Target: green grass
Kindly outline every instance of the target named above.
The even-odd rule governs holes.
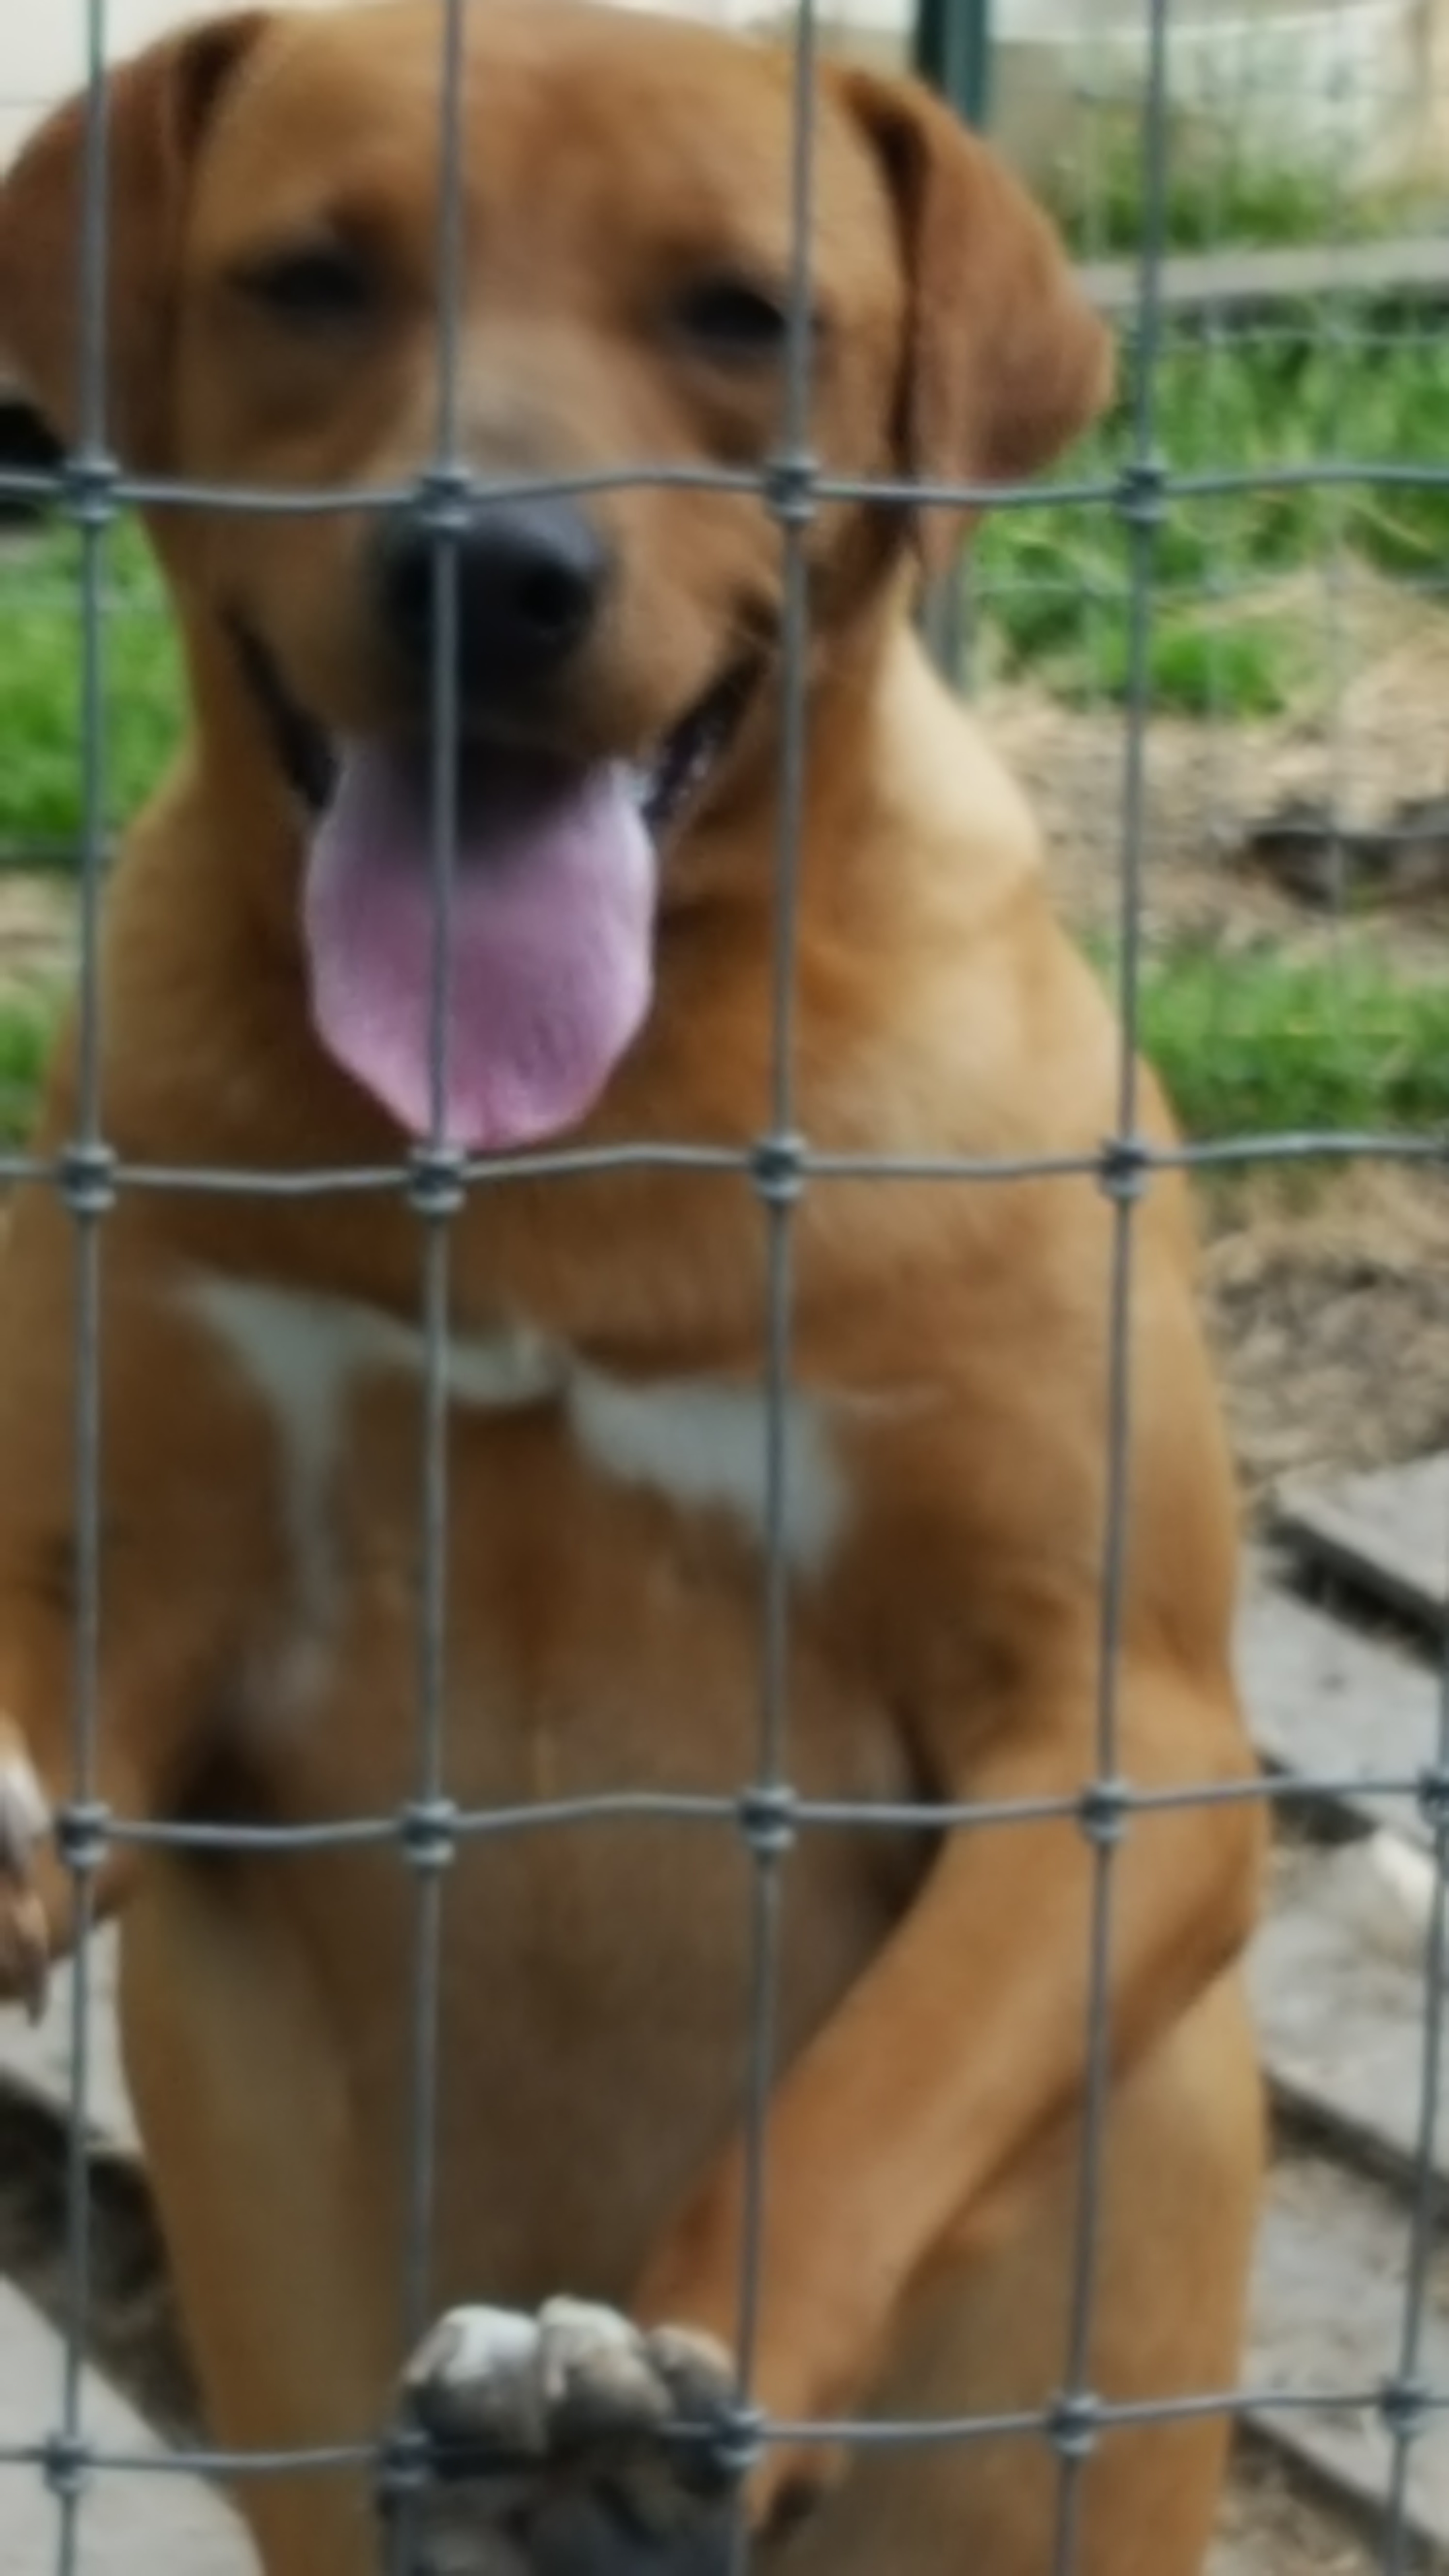
[[[1275,165],[1237,150],[1222,121],[1195,129],[1190,119],[1179,118],[1171,138],[1162,213],[1165,248],[1184,255],[1223,247],[1307,244],[1351,233],[1359,238],[1381,231],[1391,212],[1383,202],[1361,199],[1346,204],[1338,174],[1328,162]],[[1103,105],[1098,109],[1095,134],[1047,180],[1045,193],[1071,247],[1082,258],[1130,257],[1140,249],[1144,225],[1144,180],[1140,115]]]
[[[1181,714],[1245,717],[1276,713],[1291,703],[1302,678],[1302,649],[1287,630],[1232,614],[1233,598],[1344,553],[1393,578],[1442,577],[1449,569],[1449,486],[1382,489],[1308,484],[1206,497],[1166,496],[1153,546],[1149,676],[1155,705]],[[1321,313],[1286,311],[1266,330],[1214,348],[1180,333],[1164,349],[1156,377],[1156,450],[1175,476],[1227,470],[1238,476],[1330,460],[1442,470],[1449,448],[1449,335],[1414,330],[1382,308],[1351,314],[1335,306],[1339,345],[1327,340]],[[974,553],[975,596],[1010,670],[1027,668],[1070,702],[1124,696],[1129,668],[1129,535],[1112,506],[1054,503],[1049,488],[1042,506],[998,515],[983,526]],[[1114,414],[1061,469],[1072,480],[1115,477],[1130,455],[1130,381]]]
[[[0,565],[0,846],[29,851],[76,843],[82,820],[81,618],[78,538],[70,530],[51,530],[7,556]],[[133,811],[158,777],[180,728],[180,663],[156,576],[136,529],[125,525],[107,547],[104,588],[104,809],[112,828]]]
[[[1239,722],[1281,715],[1292,705],[1309,661],[1302,630],[1281,620],[1205,615],[1196,602],[1161,609],[1148,638],[1148,669],[1152,703],[1161,710],[1195,717],[1224,712]],[[1129,622],[1124,609],[1114,616],[1086,620],[1078,645],[1059,648],[1045,659],[1044,670],[1068,702],[1125,701],[1131,686]]]
[[[1192,1138],[1353,1129],[1395,1132],[1449,1127],[1449,984],[1407,981],[1367,948],[1343,950],[1320,959],[1289,959],[1269,945],[1243,953],[1196,942],[1167,948],[1145,965],[1141,988],[1141,1045],[1164,1081],[1184,1128]]]

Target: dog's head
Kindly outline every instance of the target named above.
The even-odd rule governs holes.
[[[116,72],[108,96],[106,438],[129,472],[255,490],[397,492],[391,506],[278,515],[193,505],[152,515],[189,618],[225,633],[233,686],[253,703],[257,746],[315,807],[305,902],[318,1013],[333,1048],[413,1126],[427,1114],[422,996],[429,987],[429,711],[440,688],[457,703],[455,964],[446,1119],[468,1141],[499,1143],[565,1125],[592,1096],[644,1008],[661,863],[667,891],[684,827],[763,770],[784,580],[779,520],[749,481],[779,450],[785,425],[793,226],[791,65],[771,52],[693,27],[555,0],[495,0],[464,12],[456,107],[456,220],[439,211],[449,150],[438,0],[384,0],[314,16],[250,10],[161,43]],[[1107,389],[1107,349],[1044,221],[988,152],[915,86],[833,69],[819,83],[811,158],[809,450],[825,475],[993,482],[1030,474],[1091,416]],[[61,432],[78,433],[83,365],[75,294],[84,194],[84,110],[76,103],[41,128],[0,189],[0,340]],[[816,507],[807,535],[817,684],[892,592],[906,513],[841,498]],[[427,479],[445,423],[457,462],[503,488],[480,506]],[[445,547],[415,497],[419,479],[455,522]]]

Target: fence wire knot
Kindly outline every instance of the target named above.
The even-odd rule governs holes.
[[[405,2424],[391,2425],[379,2443],[375,2468],[375,2487],[378,2504],[385,2516],[395,2512],[427,2489],[433,2470],[433,2451],[429,2438],[423,2428]]]
[[[749,1169],[756,1192],[767,1204],[778,1207],[791,1206],[799,1200],[804,1190],[806,1145],[804,1138],[795,1133],[777,1132],[759,1138],[751,1149]]]
[[[56,2432],[46,2437],[42,2446],[40,2463],[46,2486],[60,2501],[74,2501],[80,2497],[89,2482],[94,2466],[92,2448],[79,2434]]]
[[[65,455],[57,470],[57,488],[62,511],[74,524],[83,529],[104,530],[117,520],[124,505],[121,490],[121,469],[117,460],[102,449],[84,448]]]
[[[1406,2375],[1395,2374],[1384,2381],[1378,2396],[1378,2411],[1387,2432],[1396,2443],[1405,2445],[1417,2439],[1425,2429],[1429,2413],[1429,2392],[1424,2383]]]
[[[1092,2455],[1099,2437],[1101,2420],[1101,2402],[1095,2395],[1085,2389],[1061,2392],[1048,2408],[1044,2423],[1047,2440],[1063,2460],[1084,2461]]]
[[[1131,1786],[1123,1780],[1102,1778],[1092,1782],[1082,1791],[1077,1808],[1078,1822],[1085,1838],[1101,1849],[1114,1846],[1123,1841],[1129,1821],[1132,1801]]]
[[[70,1872],[78,1878],[94,1874],[104,1857],[111,1839],[111,1810],[99,1801],[71,1801],[59,1810],[54,1824],[57,1849]]]
[[[108,1145],[96,1140],[74,1140],[62,1147],[58,1160],[58,1187],[70,1214],[79,1218],[98,1217],[113,1208],[116,1196],[116,1155]]]
[[[798,1798],[794,1788],[782,1783],[758,1783],[743,1790],[736,1804],[741,1833],[757,1858],[776,1859],[792,1848],[796,1839]]]
[[[458,1837],[458,1809],[454,1801],[440,1798],[413,1801],[399,1812],[398,1829],[403,1855],[410,1866],[421,1874],[435,1874],[450,1866],[456,1856]]]
[[[460,1150],[444,1146],[424,1144],[412,1147],[409,1154],[406,1187],[408,1203],[413,1212],[428,1222],[444,1222],[458,1213],[466,1197],[467,1158]]]
[[[709,2435],[709,2451],[722,2476],[731,2481],[743,2482],[756,2466],[762,2454],[765,2418],[759,2409],[737,2401],[720,2419]]]
[[[767,507],[783,525],[804,528],[812,522],[818,505],[817,486],[819,471],[818,462],[806,449],[781,452],[769,460],[763,470],[762,491]]]
[[[1143,1196],[1151,1173],[1153,1158],[1151,1147],[1146,1139],[1136,1135],[1118,1135],[1104,1140],[1096,1169],[1099,1186],[1107,1197],[1117,1203],[1135,1202]]]
[[[1416,1802],[1428,1828],[1440,1844],[1449,1833],[1449,1768],[1440,1763],[1423,1766],[1418,1775],[1416,1790]]]
[[[454,539],[466,534],[480,501],[475,479],[465,466],[440,461],[422,472],[416,480],[409,505],[423,531],[435,539]]]
[[[1166,513],[1166,492],[1168,470],[1164,459],[1155,452],[1132,458],[1121,467],[1114,490],[1114,506],[1122,520],[1132,529],[1154,530],[1161,525]]]

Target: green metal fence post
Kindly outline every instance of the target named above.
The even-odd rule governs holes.
[[[913,49],[913,60],[919,73],[945,96],[968,122],[979,127],[986,123],[990,102],[990,0],[918,0]]]
[[[983,127],[989,117],[991,52],[990,0],[918,0],[912,50],[915,68],[972,126]],[[925,602],[922,623],[928,641],[941,667],[952,680],[963,680],[967,658],[969,617],[963,575],[953,568]]]

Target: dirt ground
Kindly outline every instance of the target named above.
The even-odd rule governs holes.
[[[1231,604],[1236,624],[1257,612],[1298,637],[1304,680],[1290,710],[1268,722],[1206,722],[1153,712],[1143,751],[1140,891],[1146,936],[1200,932],[1245,943],[1268,934],[1291,945],[1321,946],[1347,904],[1406,965],[1427,966],[1449,927],[1449,612],[1365,571],[1346,566],[1336,577],[1299,575]],[[1069,708],[1031,684],[987,685],[977,702],[983,723],[1029,792],[1045,829],[1053,880],[1066,912],[1080,925],[1111,929],[1118,920],[1128,774],[1126,727],[1121,711]]]
[[[1243,1482],[1249,1501],[1261,1504],[1287,1475],[1326,1475],[1395,1463],[1449,1445],[1449,1176],[1418,1179],[1379,1169],[1340,1179],[1308,1210],[1285,1208],[1266,1184],[1210,1235],[1203,1264],[1206,1301]]]
[[[1204,2576],[1382,2576],[1382,2550],[1363,2532],[1315,2494],[1307,2493],[1271,2454],[1255,2445],[1244,2447],[1237,2462],[1220,2521],[1219,2536],[1209,2556]]]
[[[48,983],[69,968],[74,946],[74,904],[68,889],[58,877],[0,874],[0,993]]]
[[[1147,941],[1192,932],[1228,945],[1269,938],[1305,954],[1332,948],[1347,909],[1404,972],[1441,975],[1449,959],[1449,614],[1372,576],[1351,569],[1265,588],[1262,612],[1301,624],[1307,678],[1300,703],[1275,721],[1233,726],[1153,717],[1143,757],[1142,911]],[[1260,1502],[1283,1476],[1386,1465],[1449,1443],[1449,1172],[1378,1168],[1349,1170],[1306,1200],[1269,1175],[1204,1197],[1204,1290],[1246,1491]],[[980,703],[983,720],[1030,794],[1045,828],[1051,877],[1065,914],[1081,932],[1110,932],[1118,918],[1127,758],[1121,714],[1067,708],[1030,686],[989,687]]]

